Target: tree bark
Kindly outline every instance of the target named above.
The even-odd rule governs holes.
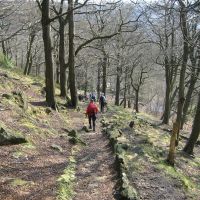
[[[50,32],[49,11],[49,0],[43,0],[41,5],[42,13],[42,18],[41,22],[42,24],[43,40],[44,44],[45,60],[45,66],[46,64],[45,73],[45,80],[46,88],[45,86],[46,92],[46,99],[47,105],[55,109],[56,109],[56,104],[54,94],[55,94],[54,87],[54,82],[53,63],[52,50]]]
[[[101,69],[100,65],[101,65],[99,62],[98,67],[97,80],[97,99],[101,98],[100,97],[100,91],[101,77]]]
[[[183,37],[184,41],[183,52],[182,60],[182,64],[180,72],[179,89],[179,98],[178,105],[176,122],[178,125],[177,141],[177,145],[178,145],[179,139],[179,132],[181,123],[183,107],[185,100],[184,90],[185,76],[187,63],[188,57],[188,52],[189,54],[188,47],[188,38],[187,21],[187,9],[185,5],[186,4],[181,3],[181,8],[180,17],[182,29]],[[182,0],[179,1],[182,2]]]
[[[131,92],[130,83],[128,86],[128,97],[129,95],[128,102],[128,108],[131,108],[131,100],[130,95],[131,97]]]
[[[67,94],[66,89],[66,74],[65,61],[65,57],[64,40],[64,26],[65,26],[64,22],[62,18],[59,18],[59,26],[60,24],[59,31],[59,38],[60,36],[59,45],[59,56],[60,72],[60,96],[62,97],[66,97]]]
[[[175,122],[173,125],[173,129],[170,141],[170,145],[169,152],[168,156],[167,161],[170,165],[174,166],[175,157],[176,145],[176,140],[177,134],[179,130],[179,125]]]
[[[72,107],[76,108],[77,106],[77,92],[76,85],[75,68],[75,59],[74,42],[74,14],[73,7],[74,9],[74,4],[73,0],[68,0],[68,7],[69,31],[69,55],[68,59],[69,75],[69,84],[71,99],[71,103]]]
[[[139,113],[139,90],[135,90],[135,104],[134,105],[136,113]]]
[[[186,96],[185,105],[184,103],[183,111],[183,115],[181,121],[181,128],[183,128],[183,126],[186,120],[187,112],[188,114],[188,109],[191,103],[191,100],[193,92],[195,88],[195,85],[198,79],[200,72],[200,40],[200,36],[199,39],[197,49],[197,55],[195,59],[194,54],[194,48],[193,46],[190,52],[190,59],[192,64],[192,68],[190,81],[188,89]]]
[[[30,56],[28,68],[27,75],[30,75],[32,68],[33,62],[33,58],[32,53]]]
[[[30,34],[30,41],[28,47],[28,49],[26,57],[26,63],[24,71],[24,75],[28,75],[29,67],[30,60],[32,47],[34,41],[35,35],[34,31],[33,33]]]
[[[163,115],[163,119],[162,123],[167,124],[169,123],[170,113],[171,108],[170,107],[170,96],[171,92],[170,89],[170,85],[166,79],[166,83],[165,98],[165,109]]]
[[[127,102],[127,96],[126,98],[127,94],[127,70],[125,70],[125,80],[124,93],[124,108],[126,108]]]
[[[6,42],[2,41],[2,48],[3,54],[6,58],[7,57],[7,53],[5,45],[5,43]]]
[[[174,165],[175,161],[174,157],[176,147],[174,146],[177,146],[179,141],[179,135],[181,120],[182,116],[182,112],[185,99],[184,92],[184,86],[185,78],[186,68],[188,57],[188,44],[187,40],[188,40],[187,21],[187,10],[185,4],[181,1],[183,0],[179,0],[179,3],[181,7],[180,15],[180,19],[182,28],[182,32],[184,41],[183,51],[182,62],[180,73],[179,86],[179,96],[177,112],[177,116],[176,121],[173,125],[173,130],[170,142],[170,148],[167,161],[168,161],[170,165]]]
[[[117,73],[116,82],[116,86],[115,101],[115,105],[119,106],[120,101],[119,103],[120,93],[120,82],[121,70],[121,66],[118,65],[117,68]]]
[[[103,78],[102,82],[103,80],[102,87],[102,91],[104,94],[105,95],[106,95],[107,83],[107,56],[105,51],[103,48],[103,61],[102,66]]]
[[[86,63],[85,70],[85,82],[84,93],[85,97],[87,95],[88,85],[88,75],[87,77],[88,73],[88,66]],[[98,96],[97,98],[99,98]]]
[[[200,120],[200,92],[199,94],[197,108],[194,120],[193,125],[192,131],[189,139],[186,145],[183,150],[185,152],[189,154],[193,154],[193,150],[196,142],[197,142],[200,132],[200,122],[199,124]]]
[[[177,75],[178,65],[175,60],[174,46],[175,42],[175,27],[174,23],[175,21],[172,10],[166,10],[165,17],[165,57],[164,61],[165,75],[166,88],[165,95],[165,101],[163,117],[162,123],[167,124],[169,123],[171,107],[173,102],[172,92],[175,84]],[[172,21],[171,34],[169,35],[168,31],[169,31],[167,27],[169,22],[171,23],[170,20]],[[169,50],[170,48],[170,52],[168,53],[167,53]]]

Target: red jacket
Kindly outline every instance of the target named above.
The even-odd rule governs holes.
[[[87,108],[86,113],[89,117],[90,116],[97,113],[98,111],[98,107],[92,102],[90,102]]]

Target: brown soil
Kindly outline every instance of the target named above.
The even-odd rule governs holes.
[[[115,159],[111,148],[108,139],[101,133],[101,129],[99,123],[99,119],[101,114],[99,114],[97,121],[96,128],[95,132],[91,130],[87,133],[82,131],[80,134],[81,139],[86,142],[87,146],[82,148],[76,157],[77,162],[75,191],[76,193],[74,200],[101,200],[99,199],[108,200],[117,199],[116,189],[117,181],[117,174],[115,170],[114,163]],[[87,119],[83,120],[83,114],[82,116],[78,113],[74,113],[72,118],[76,118],[75,122],[81,121],[82,125],[76,123],[75,126],[80,128],[84,125],[88,126],[88,122]]]

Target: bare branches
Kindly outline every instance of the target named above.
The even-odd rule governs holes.
[[[63,9],[63,5],[61,4],[59,12],[56,11],[56,14],[58,14],[54,17],[50,19],[49,18],[49,23],[53,22],[54,21],[59,18],[64,17],[62,16],[68,16],[69,12],[70,11],[67,11],[63,13],[62,14]],[[86,0],[82,3],[84,4],[80,4],[79,6],[73,8],[73,11],[81,8],[85,6],[89,0]],[[63,3],[62,0],[61,3]],[[66,18],[67,21],[67,17]]]

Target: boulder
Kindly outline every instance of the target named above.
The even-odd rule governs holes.
[[[52,111],[53,110],[49,107],[48,106],[45,110],[46,114],[50,114]]]
[[[8,132],[3,128],[1,126],[0,131],[0,145],[4,145],[17,144],[25,143],[28,141],[22,136],[11,133]]]
[[[61,146],[54,144],[52,144],[51,147],[53,149],[60,152],[63,152],[63,150]]]
[[[1,95],[3,96],[2,97],[7,99],[11,99],[12,97],[12,95],[10,94],[5,93]]]
[[[13,94],[18,101],[19,102],[19,106],[25,110],[29,109],[28,108],[28,102],[27,98],[23,92],[21,91],[13,91]]]
[[[75,137],[77,137],[77,131],[75,130],[71,130],[68,134],[68,136]]]
[[[131,128],[134,128],[135,123],[133,122],[135,121],[131,121],[129,124],[130,129]]]
[[[82,130],[86,132],[90,132],[88,128],[86,127],[88,126],[84,126],[83,125]]]

